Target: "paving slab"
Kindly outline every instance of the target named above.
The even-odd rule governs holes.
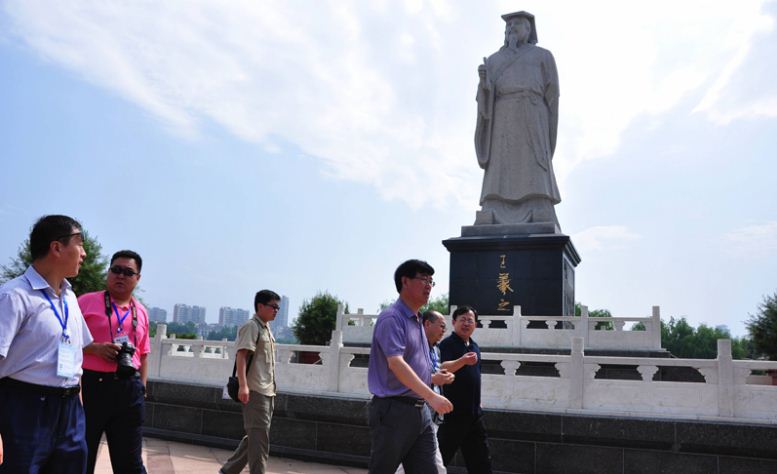
[[[217,474],[224,461],[228,458],[231,452],[226,450],[194,445],[151,438],[145,438],[143,446],[143,459],[148,472],[152,474]],[[307,462],[274,456],[270,453],[267,474],[367,474],[365,469]],[[107,445],[103,437],[95,469],[95,474],[111,474],[112,472]],[[242,473],[249,473],[247,467]]]

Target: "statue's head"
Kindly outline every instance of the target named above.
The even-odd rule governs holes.
[[[501,15],[506,24],[505,31],[505,45],[526,43],[533,44],[537,44],[537,36],[534,15],[523,11]]]

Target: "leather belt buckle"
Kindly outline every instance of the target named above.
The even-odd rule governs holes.
[[[80,391],[80,386],[76,385],[71,387],[62,388],[61,396],[62,398],[66,398],[77,395]]]

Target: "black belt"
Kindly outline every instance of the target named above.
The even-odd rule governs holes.
[[[412,405],[416,408],[423,408],[425,405],[425,400],[407,396],[391,396],[389,397],[374,397],[379,399],[397,401],[405,404]]]
[[[24,382],[6,377],[7,378],[0,379],[0,387],[24,391],[37,394],[50,395],[58,396],[64,398],[72,397],[79,394],[80,390],[80,386],[78,385],[67,387],[55,387],[35,384]]]
[[[88,369],[83,369],[83,374],[82,379],[95,379],[99,382],[120,381],[132,380],[140,377],[139,372],[136,371],[135,374],[128,377],[123,377],[119,376],[116,372],[107,372],[95,371]]]

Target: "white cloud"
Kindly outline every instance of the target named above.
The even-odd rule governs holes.
[[[561,76],[561,125],[557,168],[561,183],[580,162],[613,154],[618,150],[625,131],[639,118],[647,116],[658,117],[671,111],[687,98],[701,96],[716,87],[723,88],[719,78],[728,71],[738,71],[752,44],[758,40],[769,20],[762,12],[764,1],[738,2],[733,16],[731,2],[707,2],[695,0],[683,2],[662,1],[638,4],[615,1],[597,2],[594,11],[589,3],[576,3],[564,6],[563,12],[571,21],[552,24],[553,30],[548,34],[545,19],[539,28],[541,45],[545,36],[556,56]],[[756,90],[750,92],[750,99],[755,105],[763,95]],[[573,40],[559,42],[563,34]],[[767,42],[763,47],[774,50]],[[774,59],[768,59],[767,63],[774,64]]]
[[[278,141],[291,143],[327,164],[328,175],[371,184],[387,199],[400,199],[415,207],[426,205],[476,207],[481,175],[473,151],[475,72],[479,61],[502,45],[501,13],[516,9],[512,1],[496,5],[414,0],[398,3],[381,1],[269,2],[200,0],[183,5],[173,2],[101,2],[9,0],[2,4],[13,34],[45,58],[147,110],[171,130],[188,138],[199,134],[203,123],[213,121],[241,139],[256,143],[264,150],[278,150]],[[730,2],[657,2],[643,5],[605,0],[594,5],[577,2],[537,2],[524,7],[537,15],[540,44],[555,53],[561,76],[561,120],[555,165],[561,184],[579,162],[615,153],[627,128],[642,115],[663,115],[691,94],[705,96],[697,109],[720,121],[756,116],[774,116],[777,96],[749,91],[742,100],[723,104],[721,97],[736,97],[738,72],[751,56],[753,43],[772,28],[760,1],[738,2],[733,16]],[[773,47],[761,43],[759,52]]]
[[[773,46],[777,40],[775,33],[775,19],[754,10],[743,18],[738,16],[735,21],[735,28],[726,39],[727,43],[738,45],[736,53],[731,56],[693,112],[704,113],[710,121],[720,125],[725,125],[735,120],[757,118],[777,118],[777,85],[773,79],[776,72],[773,60],[775,52]],[[771,8],[776,4],[770,3]]]
[[[772,254],[777,254],[777,221],[765,222],[767,223],[749,225],[732,231],[724,235],[724,240],[727,244],[726,248],[730,251],[737,254],[743,254],[757,257]]]
[[[594,226],[583,230],[573,235],[572,239],[580,250],[581,253],[590,252],[596,252],[607,249],[620,248],[634,241],[641,239],[641,235],[633,232],[625,226],[617,225],[609,225],[607,226]]]

